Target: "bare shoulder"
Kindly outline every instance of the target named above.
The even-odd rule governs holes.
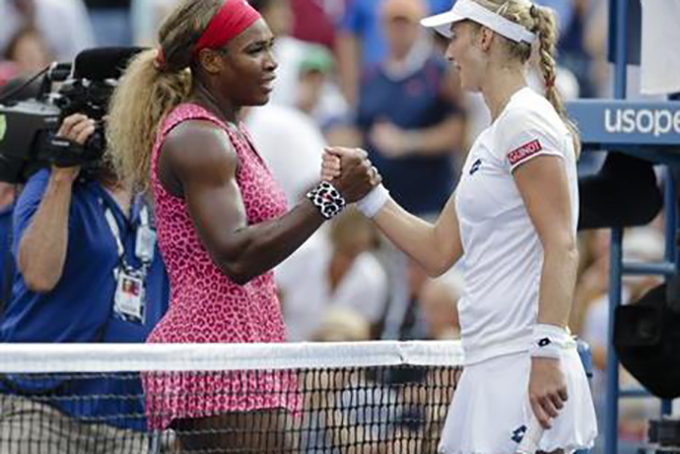
[[[226,131],[214,123],[208,120],[190,120],[182,123],[169,132],[163,145],[163,154],[172,168],[173,172],[183,181],[197,177],[208,178],[215,177],[221,179],[234,173],[238,165],[238,157]]]

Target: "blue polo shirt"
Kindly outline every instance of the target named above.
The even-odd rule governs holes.
[[[384,0],[349,0],[340,24],[341,30],[354,34],[361,41],[362,57],[364,67],[379,63],[385,59],[387,48],[380,12]],[[447,11],[452,7],[454,0],[428,0],[431,15]]]
[[[357,125],[363,134],[370,160],[379,170],[383,178],[383,183],[390,191],[394,199],[407,210],[415,214],[432,214],[440,212],[452,192],[455,182],[454,162],[452,156],[455,150],[442,150],[441,155],[429,156],[418,155],[395,158],[385,157],[371,141],[369,133],[376,122],[388,121],[403,129],[421,129],[434,126],[453,115],[461,114],[460,109],[443,94],[443,82],[448,64],[440,57],[433,55],[426,61],[422,67],[409,76],[399,80],[389,78],[379,64],[365,73],[360,86],[360,94],[357,109]]]
[[[134,268],[141,268],[141,263],[135,254],[136,231],[140,223],[141,197],[132,206],[130,219],[126,218],[112,197],[97,181],[75,182],[69,214],[68,229],[69,241],[62,277],[54,289],[48,293],[39,294],[29,290],[19,272],[15,272],[11,300],[6,308],[4,321],[0,329],[0,342],[104,342],[127,343],[144,342],[147,336],[166,311],[169,297],[169,287],[163,263],[157,248],[145,281],[147,294],[144,321],[140,323],[125,320],[113,311],[113,300],[116,288],[114,270],[119,264],[117,243],[105,216],[105,210],[110,209],[118,225],[127,263]],[[54,404],[68,414],[85,421],[96,419],[113,425],[141,430],[145,428],[141,384],[138,378],[123,380],[105,380],[94,378],[85,380],[66,380],[60,383],[53,380],[45,383],[46,389],[60,385],[57,392],[75,396],[104,395],[139,395],[139,399],[122,400],[118,399],[75,399],[55,400]],[[14,238],[13,249],[15,257],[23,234],[37,210],[48,183],[49,170],[41,170],[29,179],[15,206],[14,213]],[[141,415],[132,419],[118,419],[123,414]],[[25,391],[26,384],[18,381],[18,387]]]

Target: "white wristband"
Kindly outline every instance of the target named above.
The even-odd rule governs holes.
[[[540,357],[558,359],[561,357],[560,352],[572,343],[568,332],[564,329],[555,325],[541,324],[537,324],[534,328],[532,339],[532,345],[530,351],[530,357]]]
[[[375,217],[383,206],[385,205],[390,198],[389,191],[381,184],[374,188],[362,199],[356,202],[356,206],[366,217],[371,218]]]

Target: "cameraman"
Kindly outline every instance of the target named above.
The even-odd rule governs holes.
[[[168,285],[164,267],[156,246],[155,233],[150,207],[124,181],[118,181],[105,163],[85,176],[79,167],[42,169],[29,178],[15,205],[13,223],[14,240],[13,248],[18,270],[14,277],[12,295],[0,325],[0,342],[142,342],[167,309]],[[121,452],[123,446],[136,452],[147,452],[147,442],[142,433],[146,426],[139,378],[111,374],[107,377],[67,377],[56,375],[38,380],[12,375],[0,376],[0,445],[3,453],[18,454],[38,445],[40,453]],[[84,115],[74,114],[64,120],[57,135],[82,146],[94,132],[96,124]]]

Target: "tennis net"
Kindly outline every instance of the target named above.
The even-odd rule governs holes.
[[[457,342],[371,342],[359,343],[246,344],[4,344],[0,350],[0,454],[70,453],[237,453],[364,454],[435,453],[446,414],[462,367],[462,350]]]

